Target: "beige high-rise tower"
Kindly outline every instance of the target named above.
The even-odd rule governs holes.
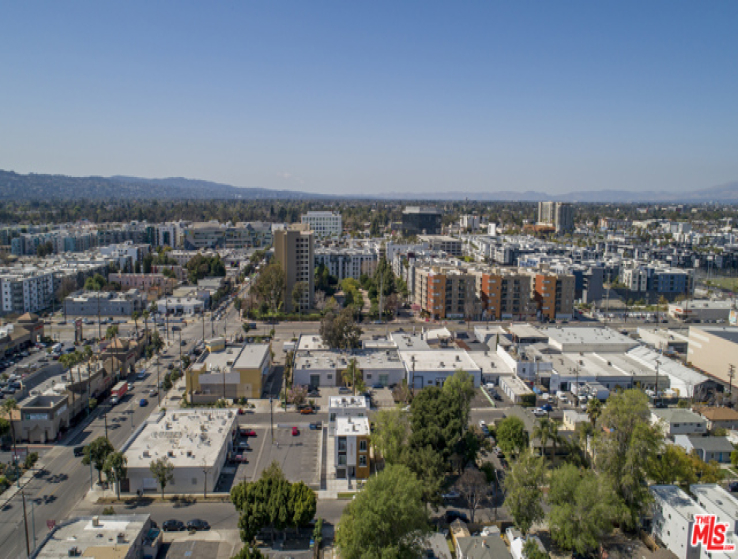
[[[274,238],[275,260],[281,264],[285,274],[285,289],[283,299],[283,308],[285,312],[295,312],[299,309],[293,308],[292,294],[295,284],[299,282],[305,282],[308,287],[304,293],[300,305],[300,310],[305,311],[313,307],[314,301],[314,232],[305,224],[293,224],[288,229],[274,231]]]

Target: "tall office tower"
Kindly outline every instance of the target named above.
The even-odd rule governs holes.
[[[295,284],[299,282],[305,282],[307,286],[300,303],[300,310],[307,310],[313,307],[314,299],[314,233],[304,224],[294,224],[283,230],[274,231],[274,240],[275,258],[282,266],[285,276],[285,289],[283,295],[283,307],[286,312],[294,312],[299,309],[293,308],[292,294]]]

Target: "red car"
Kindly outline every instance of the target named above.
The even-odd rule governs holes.
[[[240,431],[240,435],[244,437],[254,437],[256,436],[256,432],[252,429],[243,429],[243,427]]]
[[[292,429],[292,435],[295,436],[299,435],[299,429],[295,426],[293,426]]]

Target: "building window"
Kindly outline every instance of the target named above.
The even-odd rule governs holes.
[[[332,380],[332,374],[327,374],[326,376],[327,380]]]
[[[347,463],[347,459],[346,455],[339,455],[338,458],[338,465],[345,466]]]
[[[347,448],[347,441],[345,437],[340,437],[338,440],[338,448],[339,452],[346,452]]]
[[[359,458],[359,466],[362,467],[366,467],[367,465],[367,456],[365,455],[360,455]]]
[[[361,440],[360,442],[360,446],[359,448],[361,452],[366,452],[367,450],[367,441],[365,440]]]

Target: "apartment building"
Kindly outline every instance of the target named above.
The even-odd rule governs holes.
[[[533,294],[540,316],[548,320],[567,319],[572,317],[575,292],[575,279],[573,275],[558,275],[554,273],[542,272],[535,272],[533,278]]]
[[[414,278],[414,303],[434,319],[478,317],[480,313],[480,306],[476,296],[476,278],[473,274],[457,269],[432,266],[430,267],[416,268]]]
[[[707,514],[706,510],[695,502],[682,490],[678,487],[673,485],[654,485],[648,488],[653,499],[652,510],[653,514],[652,535],[665,547],[680,559],[700,559],[702,550],[700,546],[690,546],[690,540],[695,521],[695,516]]]
[[[346,278],[353,278],[358,280],[362,274],[373,275],[377,265],[378,259],[377,252],[370,249],[348,248],[316,248],[314,252],[315,266],[322,264],[328,269],[329,274],[336,277],[340,281]]]
[[[554,227],[557,234],[562,234],[574,231],[574,210],[571,204],[560,202],[538,202],[538,223],[550,225]]]
[[[108,282],[115,282],[120,284],[122,289],[136,289],[144,291],[155,290],[161,290],[165,292],[174,288],[178,282],[174,279],[157,273],[147,274],[111,273],[108,277]]]
[[[337,479],[367,479],[370,474],[370,456],[369,452],[370,440],[370,427],[368,417],[350,417],[342,416],[335,419],[335,474]]]
[[[5,268],[0,273],[0,299],[3,314],[15,313],[20,314],[31,312],[36,313],[50,306],[54,291],[54,278],[51,270],[44,271],[34,268]]]
[[[73,317],[78,316],[131,316],[134,311],[143,311],[146,307],[146,300],[141,292],[135,289],[131,289],[124,293],[106,292],[89,292],[77,293],[66,298],[63,303],[65,315]]]
[[[419,238],[420,241],[427,244],[429,249],[433,251],[445,252],[448,256],[462,257],[462,242],[460,239],[444,235],[420,235]]]
[[[285,275],[284,308],[285,312],[292,312],[298,310],[293,308],[292,292],[296,283],[303,282],[308,285],[300,303],[300,310],[307,310],[313,307],[314,289],[314,269],[315,265],[314,252],[314,233],[304,225],[293,225],[287,229],[274,231],[274,241],[275,259],[282,266]]]
[[[342,217],[340,213],[335,213],[328,211],[310,211],[301,216],[301,223],[308,225],[310,229],[314,231],[315,235],[321,238],[334,236],[339,238],[342,234]]]
[[[476,291],[481,304],[483,319],[493,320],[512,319],[520,320],[535,314],[535,304],[531,297],[532,291],[531,287],[532,279],[529,274],[505,269],[490,269],[476,272]]]

